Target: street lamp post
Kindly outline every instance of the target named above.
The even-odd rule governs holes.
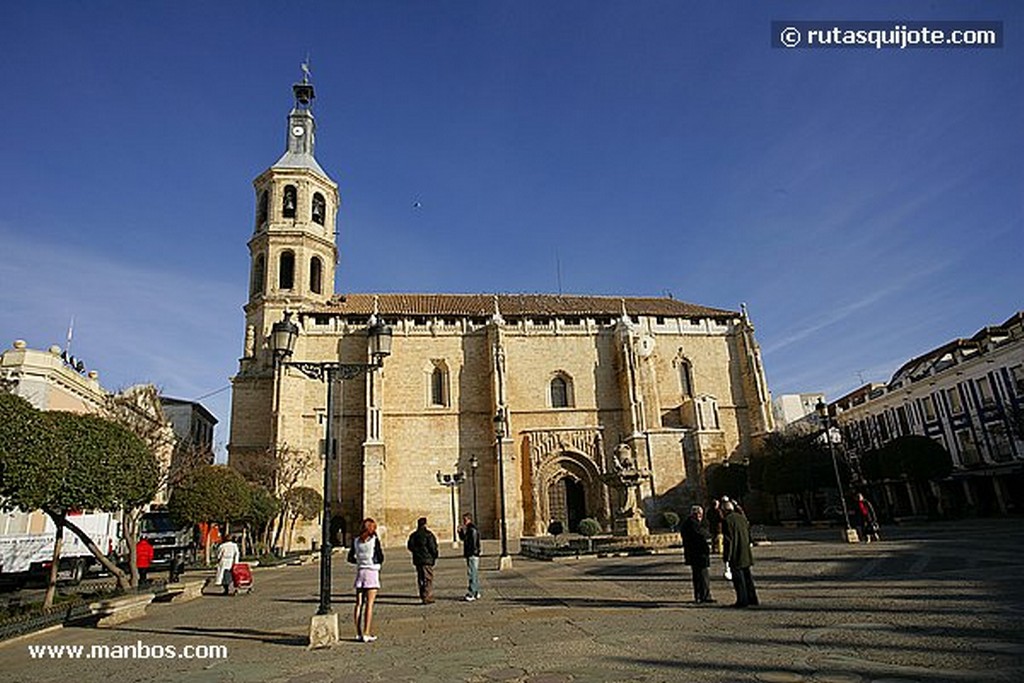
[[[331,457],[334,453],[332,437],[334,383],[354,378],[364,373],[383,367],[384,360],[391,352],[392,332],[390,328],[379,321],[375,315],[371,317],[368,328],[369,350],[373,363],[312,362],[287,360],[293,355],[295,343],[299,333],[298,325],[291,321],[291,312],[285,311],[283,319],[272,326],[271,341],[276,367],[293,367],[309,378],[324,382],[327,388],[323,486],[323,506],[321,528],[320,567],[320,592],[319,605],[311,627],[311,648],[327,645],[338,640],[337,615],[331,612],[331,554],[332,546],[330,534],[331,510],[330,498],[331,486]]]
[[[839,494],[844,524],[844,535],[847,542],[857,542],[856,531],[850,525],[848,509],[842,484],[831,433],[833,422],[824,401],[820,400],[816,404],[815,409],[821,419],[824,429],[823,433],[827,442],[829,451],[833,466],[836,483]]]
[[[504,410],[500,407],[493,419],[497,451],[497,462],[499,479],[500,505],[501,549],[501,554],[499,560],[499,571],[512,566],[511,557],[508,553],[507,538],[506,503],[503,458],[503,441],[506,435]]]
[[[480,521],[478,517],[477,498],[477,481],[476,483],[477,470],[479,466],[479,461],[475,454],[471,456],[471,457],[469,462],[472,482],[472,493],[473,515],[474,523],[479,525]]]
[[[456,509],[455,496],[456,488],[465,481],[465,473],[457,471],[453,473],[443,473],[439,469],[436,473],[436,478],[438,483],[448,488],[450,492],[450,502],[452,521],[452,547],[458,547],[458,542],[457,531],[458,523]]]

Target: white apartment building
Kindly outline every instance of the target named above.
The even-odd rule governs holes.
[[[820,402],[825,402],[825,393],[817,393],[784,394],[773,397],[772,403],[775,425],[778,430],[783,430],[790,425],[803,421],[810,415],[812,420],[817,420],[816,406]]]
[[[844,444],[853,459],[904,434],[926,435],[943,445],[951,455],[955,469],[949,479],[933,486],[933,501],[921,500],[910,486],[887,485],[885,503],[894,505],[904,514],[922,514],[929,510],[929,503],[946,512],[1006,513],[1024,511],[1024,312],[1018,312],[1000,325],[985,327],[968,339],[956,339],[906,362],[885,385],[866,385],[835,401],[829,408],[836,415],[844,436]]]

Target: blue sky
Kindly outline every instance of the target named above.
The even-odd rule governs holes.
[[[865,381],[884,381],[909,357],[1007,318],[1022,307],[1024,284],[1024,3],[1009,1],[706,2],[493,0],[486,2],[48,2],[11,4],[0,24],[0,150],[0,345],[24,338],[35,349],[63,343],[71,316],[75,318],[73,349],[112,388],[152,381],[172,396],[194,399],[226,387],[241,353],[254,198],[250,181],[282,154],[292,85],[308,52],[317,89],[318,161],[341,186],[339,291],[556,292],[577,293],[661,295],[731,310],[748,303],[774,394],[823,390],[833,399]],[[998,20],[1005,23],[1004,48],[988,50],[782,50],[769,47],[772,20]],[[227,426],[230,392],[223,391],[203,401]]]

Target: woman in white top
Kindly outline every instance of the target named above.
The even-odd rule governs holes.
[[[233,586],[232,567],[240,560],[240,552],[239,547],[232,537],[221,543],[218,549],[218,561],[216,579],[216,584],[223,586],[224,594],[227,595]]]
[[[383,560],[383,553],[379,539],[376,534],[376,522],[371,518],[367,518],[362,521],[360,534],[352,542],[348,557],[348,561],[357,565],[354,586],[356,590],[356,601],[354,611],[354,621],[358,640],[369,643],[377,639],[371,632],[373,606],[380,584],[379,574]]]

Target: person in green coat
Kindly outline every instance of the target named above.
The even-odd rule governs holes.
[[[732,581],[736,596],[734,607],[744,608],[750,605],[758,605],[759,602],[751,572],[753,561],[751,546],[749,523],[744,515],[738,511],[732,501],[726,501],[723,506],[725,513],[723,524],[724,558],[732,571]]]

